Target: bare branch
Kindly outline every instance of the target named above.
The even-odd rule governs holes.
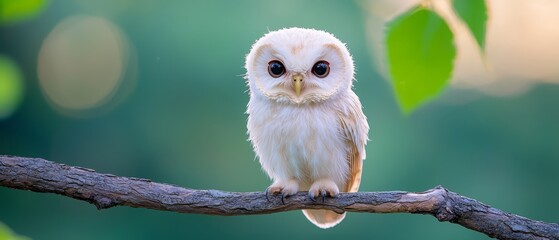
[[[440,186],[423,192],[416,193],[400,191],[376,192],[342,193],[335,197],[326,199],[324,203],[311,201],[305,192],[300,192],[286,199],[284,205],[279,198],[273,197],[268,201],[263,192],[227,192],[215,190],[194,190],[166,184],[158,183],[145,179],[122,177],[109,174],[98,173],[93,170],[79,167],[73,167],[36,158],[28,158],[12,156],[0,156],[0,186],[31,191],[55,193],[92,203],[99,209],[109,208],[118,205],[176,212],[221,215],[235,215],[266,214],[301,209],[329,209],[340,213],[344,211],[352,212],[429,214],[441,221],[448,221],[499,239],[559,239],[559,224],[532,220],[496,209],[475,200],[459,195]]]

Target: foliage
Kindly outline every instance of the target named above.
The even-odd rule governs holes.
[[[486,25],[488,17],[487,12],[487,8],[484,0],[453,0],[453,7],[455,11],[462,20],[467,25],[474,37],[480,48],[480,49],[484,49],[485,45]]]
[[[451,74],[453,66],[453,60],[455,56],[455,48],[453,44],[453,35],[445,21],[435,13],[421,7],[420,9],[413,9],[388,23],[387,39],[386,44],[388,56],[388,61],[390,65],[390,72],[394,86],[396,95],[404,112],[408,113],[424,101],[435,95],[439,92],[446,86]]]
[[[404,113],[409,113],[421,105],[437,96],[448,84],[454,68],[453,63],[456,56],[456,48],[453,42],[456,33],[451,30],[445,19],[441,18],[427,3],[420,6],[416,6],[387,23],[386,42],[386,50],[390,76],[394,87],[395,95]],[[456,11],[469,28],[480,47],[484,48],[487,17],[487,11],[484,0],[454,0],[453,5]]]

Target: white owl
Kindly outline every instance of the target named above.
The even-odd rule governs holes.
[[[357,192],[361,181],[362,161],[365,157],[365,147],[369,127],[358,97],[351,89],[354,73],[353,61],[345,45],[331,34],[313,29],[289,28],[268,33],[255,42],[246,58],[247,79],[250,91],[250,100],[247,108],[248,118],[247,126],[250,140],[263,168],[274,182],[266,191],[271,194],[281,194],[282,199],[299,191],[308,191],[311,199],[328,196],[332,197],[341,192]],[[303,210],[304,215],[318,227],[327,228],[334,226],[343,220],[345,215],[326,210]]]

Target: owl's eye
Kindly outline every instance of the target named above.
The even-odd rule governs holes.
[[[329,73],[330,69],[329,64],[327,61],[319,61],[313,66],[312,71],[312,73],[316,76],[320,78],[322,78],[326,77]]]
[[[284,66],[281,62],[277,60],[274,60],[270,62],[269,61],[268,70],[269,73],[272,77],[277,78],[283,75],[286,71]]]

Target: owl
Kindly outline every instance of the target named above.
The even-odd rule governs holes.
[[[266,190],[267,195],[277,195],[283,199],[300,191],[307,191],[311,199],[324,201],[324,197],[334,197],[340,192],[357,192],[360,184],[362,171],[362,162],[366,155],[365,148],[369,127],[358,97],[352,90],[352,82],[354,78],[354,67],[352,58],[344,44],[331,34],[320,30],[297,28],[289,28],[268,33],[254,43],[246,59],[246,77],[250,94],[250,98],[247,108],[248,119],[247,124],[249,139],[262,166],[273,182]],[[346,213],[340,214],[327,210],[303,210],[304,215],[314,224],[321,228],[333,227],[344,219]]]

